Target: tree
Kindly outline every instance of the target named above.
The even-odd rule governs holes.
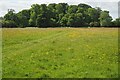
[[[78,14],[71,13],[73,14],[69,14],[67,25],[71,27],[79,27],[83,25],[83,17],[81,13],[76,13]]]
[[[32,12],[29,20],[29,25],[32,26],[36,26],[36,17],[37,19],[36,14],[35,12]]]
[[[61,26],[66,27],[67,25],[69,14],[70,13],[64,15],[62,14],[61,13],[61,18],[60,22]]]
[[[84,25],[83,16],[83,14],[82,13],[78,13],[76,14],[75,15],[75,25],[76,27],[80,27]]]
[[[57,17],[56,8],[55,8],[57,4],[53,3],[51,4],[50,4],[47,6],[50,18],[50,26],[55,27],[57,27],[58,24],[57,23],[58,19],[57,21]]]
[[[46,20],[47,19],[42,17],[44,16],[41,14],[39,15],[38,16],[36,20],[36,23],[37,27],[42,27],[46,26],[46,22],[45,24]]]
[[[99,27],[100,26],[99,22],[90,22],[89,26],[90,24],[90,27]]]
[[[7,14],[6,13],[4,17],[5,23],[6,24],[10,24],[10,26],[8,27],[18,26],[19,23],[18,18],[16,14],[17,13],[13,13],[16,11],[12,9],[8,9],[8,13]],[[12,26],[12,24],[13,24],[13,25]]]
[[[89,25],[92,26],[96,27],[100,26],[99,23],[100,25],[99,16],[100,18],[100,13],[99,8],[95,9],[96,8],[88,8],[87,12],[88,10],[87,14],[88,14],[90,18],[90,22]]]
[[[3,20],[2,23],[2,27],[10,28],[14,28],[18,26],[17,25],[14,21],[8,20],[7,21]]]
[[[102,11],[100,7],[97,7],[95,8],[97,12],[96,16],[99,18],[101,13],[101,11]],[[100,21],[99,19],[97,20]]]
[[[84,8],[78,7],[77,11],[75,12],[80,13],[84,13]]]
[[[68,4],[66,3],[60,3],[55,6],[57,14],[59,14],[63,13],[63,14],[67,13]]]
[[[77,5],[70,5],[68,8],[68,13],[72,14],[70,13],[76,13],[78,8]]]
[[[109,11],[102,11],[100,15],[100,19],[99,17],[100,21],[100,25],[105,27],[106,26],[111,26],[112,17],[109,15]]]
[[[56,5],[54,2],[53,4],[49,4],[47,7],[50,13],[51,17],[52,18],[56,19],[56,7],[55,9]]]
[[[19,26],[22,27],[30,26],[29,25],[30,14],[30,10],[23,10],[18,13],[17,14],[19,22]]]
[[[39,15],[41,10],[40,11],[41,6],[38,4],[33,4],[31,7],[30,11],[30,15],[29,24],[31,26],[36,26],[36,23],[37,15]]]
[[[56,19],[55,17],[57,24],[57,26],[61,26],[60,21],[62,18],[67,12],[68,4],[66,3],[60,3],[55,6],[56,12]],[[61,18],[61,16],[62,16],[62,17]]]
[[[86,10],[89,8],[93,8],[89,5],[85,4],[81,3],[82,4],[78,4],[78,7],[82,8]]]
[[[91,18],[88,14],[86,10],[83,14],[82,12],[83,16],[83,26],[86,26],[84,27],[89,26],[90,21],[91,23]]]
[[[69,15],[67,25],[71,27],[73,27],[74,23],[74,13],[73,13]]]
[[[97,10],[93,8],[88,8],[88,15],[90,16],[91,20],[91,22],[95,22],[96,21],[97,22],[99,18]]]
[[[119,27],[120,27],[120,17],[118,18],[116,18],[113,22],[114,25],[112,26]]]
[[[50,18],[48,18],[44,15],[46,14],[39,14],[37,17],[36,22],[36,26],[39,27],[46,27],[50,26]]]

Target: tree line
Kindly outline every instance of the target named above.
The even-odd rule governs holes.
[[[89,27],[87,26],[94,27],[116,27],[120,26],[120,18],[113,20],[109,13],[109,11],[104,10],[104,11],[100,8],[98,7],[94,8],[87,4],[83,4],[83,3],[76,5],[69,5],[66,3],[61,3],[55,4],[57,3],[52,3],[47,5],[45,4],[33,4],[30,9],[25,9],[16,13],[15,14],[15,10],[11,9],[9,9],[7,14],[3,15],[5,16],[0,18],[0,22],[2,25],[2,27],[10,27],[8,28],[17,27],[39,27],[43,28],[50,27]]]

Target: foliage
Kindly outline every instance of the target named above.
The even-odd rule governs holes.
[[[103,26],[111,26],[112,18],[109,14],[109,11],[102,11],[100,15],[100,25]]]
[[[30,10],[23,10],[18,13],[17,14],[19,22],[19,25],[18,26],[24,27],[29,26],[30,13]]]
[[[114,21],[112,21],[112,17],[110,16],[108,11],[102,11],[100,7],[93,8],[89,5],[81,3],[82,4],[74,5],[69,5],[66,3],[61,3],[55,4],[57,3],[52,3],[47,5],[45,4],[35,4],[31,5],[31,8],[27,10],[23,10],[17,13],[15,13],[15,10],[11,9],[9,9],[7,14],[5,14],[4,19],[5,21],[10,22],[8,21],[15,22],[17,28],[18,27],[50,27],[86,27],[91,26],[98,27],[102,26],[106,27],[111,26],[118,26],[119,24],[119,19],[117,19]],[[2,24],[4,24],[3,22]]]
[[[14,28],[18,26],[17,25],[14,21],[8,20],[6,21],[2,21],[2,27]]]
[[[119,27],[118,26],[120,27],[120,18],[118,18],[113,21],[113,26]]]
[[[92,27],[99,27],[101,25],[97,22],[90,22],[90,24],[88,24]]]

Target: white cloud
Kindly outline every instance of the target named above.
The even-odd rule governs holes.
[[[87,3],[94,7],[98,7],[96,6],[103,8],[101,9],[106,9],[110,11],[110,13],[114,19],[115,18],[118,16],[118,12],[117,8],[118,10],[117,3],[119,0],[110,0],[112,1],[106,0],[98,0],[100,1],[96,0],[1,0],[0,3],[0,9],[1,13],[0,11],[0,16],[4,16],[4,14],[8,12],[6,11],[11,8],[14,9],[15,9],[16,13],[17,12],[23,9],[27,9],[30,8],[31,5],[37,3],[37,4],[41,4],[46,3],[44,4],[55,3],[59,3],[64,2],[70,4],[76,4],[83,3]]]

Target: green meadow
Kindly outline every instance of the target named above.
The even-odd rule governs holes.
[[[3,28],[2,31],[2,77],[5,78],[117,78],[118,76],[118,28]]]

